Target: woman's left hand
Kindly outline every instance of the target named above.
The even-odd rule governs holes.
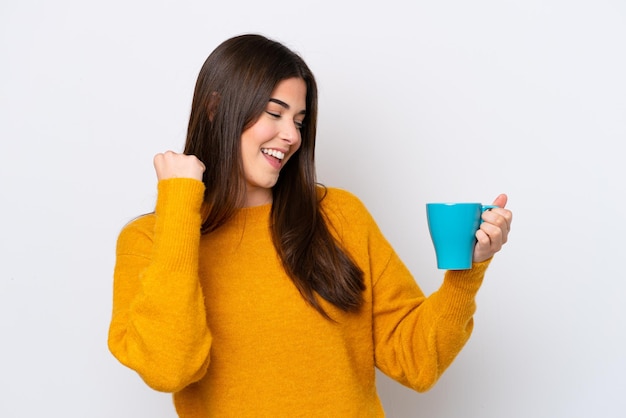
[[[505,208],[508,199],[506,194],[501,194],[494,200],[493,204],[499,207],[483,212],[482,217],[483,221],[479,229],[476,233],[477,242],[474,249],[473,258],[473,262],[479,262],[487,260],[500,250],[507,241],[512,221],[512,212]]]

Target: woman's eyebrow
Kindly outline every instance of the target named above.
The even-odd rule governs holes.
[[[290,109],[290,107],[287,103],[275,98],[270,98],[269,101],[277,104],[286,109]],[[302,110],[298,113],[300,114],[304,114],[307,112],[304,110]]]

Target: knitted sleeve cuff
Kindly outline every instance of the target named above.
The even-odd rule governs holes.
[[[485,261],[473,264],[472,269],[454,271],[450,270],[445,273],[444,281],[437,293],[436,297],[445,300],[444,306],[448,306],[446,316],[451,322],[464,324],[470,320],[476,309],[475,298],[478,291],[481,285],[486,271],[491,259]]]
[[[200,211],[203,200],[204,184],[200,181],[194,179],[180,178],[161,180],[158,184],[158,194],[155,212],[156,218],[154,238],[153,257],[155,262],[171,271],[186,271],[190,269],[197,270],[197,257],[201,224],[202,220]]]

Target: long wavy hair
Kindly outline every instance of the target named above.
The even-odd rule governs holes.
[[[345,312],[356,312],[363,303],[363,273],[332,235],[320,205],[325,189],[317,185],[314,158],[317,115],[317,85],[312,72],[301,57],[280,43],[259,35],[247,34],[230,38],[217,47],[206,60],[200,71],[195,87],[184,153],[197,156],[207,166],[203,179],[205,186],[204,201],[209,211],[202,223],[202,233],[209,233],[220,227],[240,208],[244,206],[246,190],[241,152],[241,136],[244,130],[253,125],[265,110],[272,93],[279,82],[291,78],[301,78],[306,84],[306,114],[301,131],[301,146],[284,166],[274,187],[271,211],[271,230],[273,242],[286,271],[305,300],[325,317],[330,318],[320,304],[316,294]]]

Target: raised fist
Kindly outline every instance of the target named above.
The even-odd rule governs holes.
[[[172,178],[190,178],[202,181],[203,174],[206,168],[204,164],[195,156],[176,153],[171,151],[166,151],[168,152],[156,154],[153,161],[158,180],[162,180]]]

